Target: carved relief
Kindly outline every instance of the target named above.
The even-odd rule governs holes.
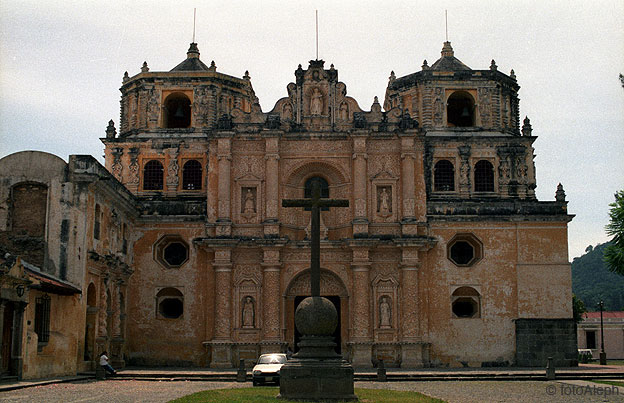
[[[511,171],[510,173],[510,165],[508,156],[502,156],[500,157],[499,168],[499,183],[501,184],[505,184],[509,183]]]
[[[241,216],[247,219],[253,218],[256,214],[257,207],[256,206],[257,195],[257,191],[256,187],[243,187],[241,191]]]
[[[434,126],[442,126],[443,124],[444,109],[443,92],[441,87],[435,87],[435,93],[434,98],[435,96],[434,107]]]
[[[242,309],[242,328],[255,328],[255,313],[254,302],[253,297],[249,296],[245,296]]]
[[[328,229],[326,225],[324,223],[323,214],[321,213],[319,217],[319,226],[320,238],[323,239],[327,239],[328,237]],[[312,222],[311,224],[312,218],[310,213],[310,217],[309,222],[305,229],[306,237],[307,239],[311,239],[311,234],[312,226],[311,228]]]
[[[171,189],[176,189],[178,185],[179,179],[179,174],[178,176],[179,168],[177,157],[177,152],[174,152],[171,159],[170,158],[169,164],[167,170],[167,180],[166,178],[167,186]]]
[[[391,305],[389,301],[389,297],[385,295],[380,298],[379,305],[379,316],[380,320],[379,327],[383,329],[384,328],[391,328],[392,326]]]
[[[325,270],[321,270],[320,277],[320,295],[329,295],[348,296],[348,294],[341,279],[335,274]],[[311,294],[310,285],[310,271],[306,270],[291,281],[287,294],[289,296],[307,296]]]
[[[478,93],[479,110],[480,114],[481,125],[484,127],[489,127],[490,125],[491,98],[489,92],[489,88],[479,88]]]
[[[148,95],[147,113],[148,123],[148,127],[155,127],[158,121],[160,109],[160,95],[159,91],[155,89],[150,89]]]
[[[314,88],[310,98],[310,115],[317,116],[322,115],[323,109],[323,95],[318,88]]]
[[[103,337],[107,337],[107,328],[108,302],[107,300],[108,294],[105,287],[103,287],[103,291],[101,293],[100,302],[100,306],[98,320],[98,336]]]
[[[115,176],[117,180],[122,181],[122,178],[123,166],[121,162],[121,158],[123,154],[123,149],[121,148],[114,148],[113,151],[113,159],[112,172],[114,176]]]
[[[129,182],[133,184],[139,184],[139,177],[138,154],[138,149],[133,147],[130,151],[130,155],[129,178]]]
[[[389,341],[396,337],[396,324],[398,319],[396,302],[398,299],[398,282],[395,278],[387,276],[377,276],[373,281],[373,301],[377,301],[375,312],[375,339],[380,340]]]
[[[339,114],[339,116],[340,120],[344,121],[348,121],[349,117],[349,110],[347,102],[343,102],[340,107]]]
[[[290,102],[286,102],[283,107],[282,110],[282,120],[288,121],[293,119],[293,109]]]
[[[392,213],[392,190],[391,186],[377,186],[377,212],[380,216],[385,217],[389,217]]]
[[[194,117],[196,122],[200,125],[208,125],[210,117],[210,90],[206,87],[196,87],[194,93],[194,101],[193,103],[195,116]]]

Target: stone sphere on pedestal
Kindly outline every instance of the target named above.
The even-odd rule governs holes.
[[[295,313],[295,324],[300,333],[311,336],[331,336],[334,332],[338,324],[338,318],[337,311],[333,303],[325,297],[306,297],[298,306]]]

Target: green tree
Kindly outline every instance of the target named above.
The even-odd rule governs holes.
[[[604,259],[607,264],[609,270],[613,272],[624,276],[624,190],[621,190],[615,193],[615,202],[608,205],[611,207],[609,211],[610,222],[606,227],[606,231],[608,235],[613,236],[611,243],[605,250]]]
[[[583,315],[586,311],[585,305],[583,301],[579,299],[573,293],[573,318],[575,322],[575,323],[579,323],[584,320],[583,319]]]

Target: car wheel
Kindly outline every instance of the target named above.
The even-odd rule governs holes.
[[[253,385],[254,386],[258,386],[258,381],[254,380],[252,381]]]

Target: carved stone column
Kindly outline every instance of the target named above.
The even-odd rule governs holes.
[[[231,137],[226,138],[219,138],[217,144],[218,172],[218,215],[216,233],[217,236],[230,236],[231,234],[231,173]]]
[[[426,229],[424,228],[426,224],[426,193],[425,174],[424,157],[424,145],[422,139],[416,139],[414,159],[415,173],[414,177],[415,179],[415,212],[414,210],[415,217],[419,224],[419,235],[425,235]]]
[[[461,158],[460,172],[459,189],[460,193],[460,197],[465,198],[469,198],[471,191],[471,182],[470,151],[471,150],[469,145],[464,145],[457,148]]]
[[[362,247],[360,248],[353,248],[353,252],[352,266],[354,283],[353,296],[353,336],[351,339],[351,353],[352,365],[356,367],[372,367],[372,347],[370,319],[371,314],[370,303],[370,268],[369,251],[368,247]]]
[[[354,236],[362,235],[368,236],[367,201],[367,152],[366,137],[353,135],[353,169],[355,210],[354,208],[353,232]]]
[[[215,293],[214,320],[215,329],[214,334],[214,338],[211,343],[212,347],[212,358],[211,367],[216,368],[227,368],[232,367],[231,334],[231,274],[232,268],[230,248],[215,249],[215,257],[213,266],[215,273]]]
[[[279,205],[279,137],[270,137],[266,138],[265,167],[266,189],[266,219],[264,223],[264,235],[270,237],[275,237],[279,236],[279,224],[278,219],[279,213],[278,209]]]
[[[410,134],[404,134],[401,140],[401,163],[402,195],[402,215],[401,226],[403,235],[417,235],[417,224],[415,216],[415,183],[414,162],[415,158],[414,143],[414,137]]]
[[[280,331],[280,276],[281,266],[279,249],[275,248],[268,248],[264,250],[263,267],[263,280],[262,289],[263,311],[263,340],[261,344],[261,353],[280,352],[282,345]]]
[[[418,248],[411,246],[404,246],[402,250],[401,273],[402,276],[401,281],[402,292],[401,297],[402,303],[401,322],[402,367],[407,368],[421,367],[424,365],[423,360],[423,349],[422,338],[420,337],[419,312],[418,272],[420,265]]]

